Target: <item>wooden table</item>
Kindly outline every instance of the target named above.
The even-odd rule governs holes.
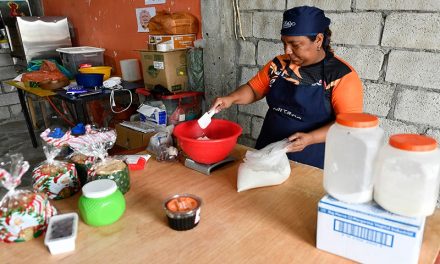
[[[44,99],[49,97],[54,96],[66,102],[73,104],[77,118],[76,123],[87,123],[88,116],[87,111],[85,105],[87,102],[101,99],[110,97],[111,90],[107,89],[102,89],[101,93],[90,96],[80,97],[75,96],[67,94],[65,90],[52,91],[39,88],[30,88],[25,86],[23,82],[19,82],[11,80],[4,82],[17,88],[18,93],[21,105],[24,115],[30,137],[34,148],[38,147],[37,139],[34,132],[32,124],[31,119],[24,95],[25,92],[33,94]],[[141,82],[130,82],[122,81],[121,85],[125,90],[129,90],[134,91],[140,87],[145,85]],[[122,93],[122,90],[117,90],[116,93]],[[31,113],[34,120],[35,120],[35,114]],[[43,117],[45,114],[45,110],[43,110]],[[32,104],[32,101],[27,101],[31,104]]]
[[[96,228],[88,226],[80,221],[75,252],[52,256],[44,245],[42,236],[26,243],[10,244],[0,243],[0,263],[170,263],[352,263],[348,260],[314,248],[316,240],[317,203],[324,194],[322,186],[322,170],[292,162],[292,172],[290,178],[281,185],[250,190],[240,193],[236,192],[237,169],[239,161],[216,170],[209,176],[191,170],[178,163],[159,163],[152,159],[147,164],[145,170],[131,173],[132,187],[126,195],[127,209],[123,217],[117,222],[109,226]],[[200,224],[193,229],[188,231],[174,231],[168,227],[162,205],[165,198],[176,193],[191,193],[200,196],[203,200]],[[428,218],[426,225],[423,245],[421,250],[420,263],[433,263],[440,246],[440,214],[438,210],[434,215]],[[77,211],[78,193],[75,197],[53,202],[61,213]],[[245,147],[238,146],[233,152],[233,156],[240,158],[244,155]]]
[[[36,148],[38,145],[37,141],[33,127],[29,111],[26,102],[25,96],[24,94],[25,92],[33,94],[39,97],[45,98],[51,96],[56,95],[56,93],[49,90],[38,88],[30,88],[25,86],[23,82],[20,82],[11,80],[4,83],[16,87],[17,89],[20,102],[25,119],[33,147]],[[30,108],[33,109],[33,105],[30,105]],[[32,104],[32,101],[29,101],[29,104]],[[33,116],[33,120],[35,120],[35,116]],[[45,115],[45,108],[44,111],[43,115]]]

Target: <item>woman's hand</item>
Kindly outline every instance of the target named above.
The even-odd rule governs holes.
[[[296,152],[301,151],[310,145],[325,142],[326,136],[328,131],[330,127],[334,122],[333,121],[313,131],[307,132],[309,133],[298,132],[288,137],[288,138],[291,143],[288,147],[288,152]]]
[[[212,103],[211,109],[215,109],[216,114],[217,113],[224,109],[226,109],[230,107],[233,104],[234,100],[231,96],[226,96],[224,97],[219,97],[215,99],[213,105]]]
[[[314,137],[311,133],[307,133],[297,132],[288,138],[291,143],[288,147],[288,152],[297,152],[301,151],[308,146],[315,143],[314,141]]]
[[[241,86],[236,90],[228,95],[223,97],[219,97],[215,99],[210,109],[215,109],[216,114],[217,113],[224,109],[230,108],[232,104],[240,104],[240,105],[253,103],[257,100],[261,99],[261,97],[258,97],[250,86],[246,84],[245,84]]]

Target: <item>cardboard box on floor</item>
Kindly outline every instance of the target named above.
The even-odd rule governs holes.
[[[178,50],[162,52],[156,51],[140,50],[142,67],[143,76],[145,87],[150,90],[154,88],[157,85],[161,85],[172,92],[177,92],[186,91],[188,87],[187,67],[186,56],[186,50]]]
[[[373,202],[361,204],[346,204],[326,195],[318,204],[317,242],[316,247],[322,250],[354,260],[361,263],[418,263],[419,254],[423,238],[425,219],[424,217],[406,217],[393,214],[381,208],[380,206]]]
[[[138,131],[132,129],[121,125],[117,123],[115,127],[116,129],[117,136],[115,144],[124,148],[128,149],[132,149],[142,147],[147,147],[148,144],[150,139],[155,133],[156,132],[146,133],[145,133]]]

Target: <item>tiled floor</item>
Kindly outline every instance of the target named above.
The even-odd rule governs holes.
[[[16,121],[0,124],[0,158],[9,153],[22,153],[24,157],[30,164],[30,168],[29,170],[22,179],[22,183],[19,188],[28,187],[31,185],[31,170],[39,163],[45,160],[44,154],[42,150],[41,144],[39,144],[38,148],[33,148],[28,132],[25,121],[21,120],[22,121]],[[0,199],[6,193],[6,189],[0,186]],[[39,131],[36,131],[37,135],[39,134]]]

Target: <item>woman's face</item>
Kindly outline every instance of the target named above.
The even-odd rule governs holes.
[[[285,54],[289,55],[291,62],[299,66],[305,66],[316,63],[323,59],[323,54],[325,57],[325,53],[322,48],[323,35],[321,33],[316,36],[315,41],[311,41],[308,37],[304,36],[282,36],[281,41],[283,42]]]

